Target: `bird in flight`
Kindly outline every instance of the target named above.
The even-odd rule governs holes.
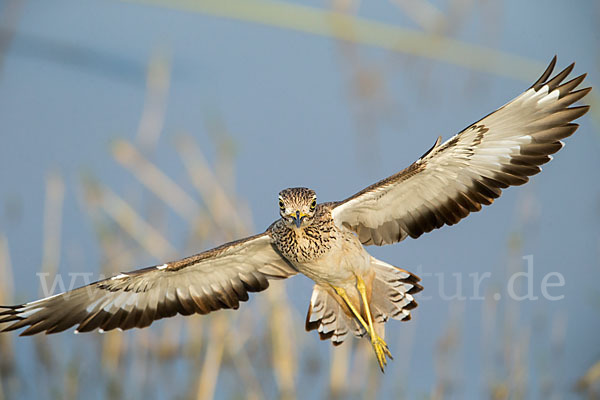
[[[364,246],[392,244],[409,237],[416,238],[444,225],[452,225],[486,205],[490,205],[508,186],[525,184],[563,145],[561,140],[573,134],[579,126],[571,122],[587,112],[590,106],[570,106],[586,95],[592,88],[578,89],[586,74],[564,82],[573,69],[574,63],[551,78],[556,61],[555,56],[542,76],[526,91],[507,104],[442,143],[440,136],[431,149],[407,168],[370,186],[342,201],[318,203],[315,192],[307,188],[289,188],[279,192],[278,205],[280,217],[262,233],[226,244],[180,260],[121,274],[63,293],[24,304],[0,307],[0,324],[8,324],[2,331],[10,331],[26,327],[21,335],[60,332],[77,325],[76,332],[102,331],[147,327],[155,320],[176,315],[204,314],[221,309],[238,309],[240,301],[248,301],[248,293],[266,290],[271,279],[282,279],[300,273],[315,281],[306,319],[306,330],[316,329],[321,339],[339,345],[351,334],[360,337],[368,335],[382,372],[392,356],[384,339],[384,325],[389,318],[407,321],[417,304],[413,296],[422,289],[417,275],[372,257]]]

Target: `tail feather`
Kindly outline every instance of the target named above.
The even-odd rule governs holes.
[[[317,329],[321,340],[331,339],[334,346],[340,345],[346,339],[350,332],[359,337],[366,335],[365,330],[356,319],[350,316],[350,311],[343,304],[343,300],[331,289],[318,284],[314,286],[307,315],[305,327],[307,331]]]
[[[384,323],[390,318],[405,321],[411,320],[411,310],[417,307],[418,303],[414,299],[413,294],[420,292],[423,288],[419,284],[420,278],[409,272],[391,265],[372,257],[371,260],[371,266],[375,271],[375,275],[373,281],[370,301],[370,305],[374,320],[378,323]]]
[[[416,275],[371,257],[372,279],[368,285],[370,288],[369,303],[376,333],[383,339],[385,335],[384,324],[390,318],[405,321],[411,320],[411,310],[417,307],[417,303],[412,295],[421,291],[420,280]],[[333,344],[337,346],[343,342],[351,332],[358,337],[366,335],[366,330],[352,314],[342,298],[338,296],[332,288],[316,284],[314,288],[306,319],[306,331],[317,330],[321,340],[331,339]],[[360,301],[360,296],[356,287],[346,288],[348,295],[366,321],[366,314]]]

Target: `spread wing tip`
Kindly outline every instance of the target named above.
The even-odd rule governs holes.
[[[546,69],[538,79],[531,87],[532,88],[537,91],[538,90],[542,87],[544,82],[549,78],[553,71],[555,67],[557,60],[557,54],[556,56],[555,54],[550,63]]]

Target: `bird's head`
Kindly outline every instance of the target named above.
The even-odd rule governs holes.
[[[279,204],[280,214],[283,220],[287,222],[289,226],[298,229],[311,223],[315,213],[317,204],[316,199],[316,195],[314,191],[307,188],[299,187],[297,188],[290,188],[282,190],[279,194]]]

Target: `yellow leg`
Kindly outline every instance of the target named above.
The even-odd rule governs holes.
[[[360,314],[360,312],[355,308],[350,300],[347,295],[344,289],[333,286],[332,286],[337,293],[346,303],[352,312],[361,324],[362,324],[366,331],[370,333],[368,324],[366,323]]]
[[[383,373],[385,365],[387,365],[386,354],[391,360],[393,358],[385,341],[377,335],[374,328],[373,321],[367,297],[365,284],[362,278],[357,275],[356,277],[357,281],[357,288],[361,296],[367,317],[368,325],[368,331],[371,338],[371,342],[379,364]]]
[[[369,334],[378,362],[382,371],[387,363],[385,356],[387,355],[391,360],[393,358],[384,340],[377,335],[374,328],[371,314],[367,299],[365,285],[363,280],[357,276],[357,288],[361,296],[366,312],[368,322],[365,321],[358,310],[353,305],[344,289],[332,286],[336,292],[346,303],[357,319]]]

